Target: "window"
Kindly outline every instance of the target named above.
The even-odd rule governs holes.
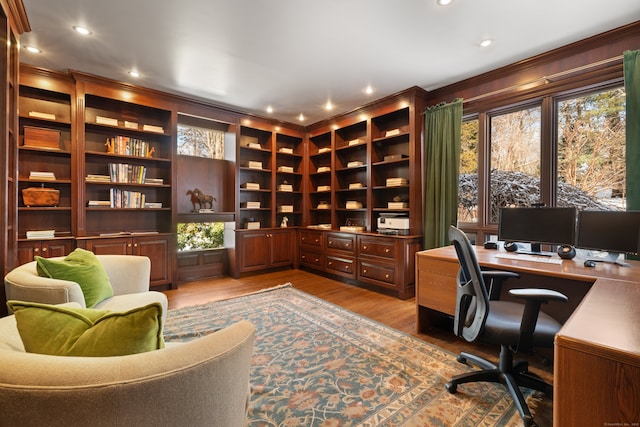
[[[624,210],[626,206],[626,192],[625,135],[626,123],[625,96],[623,88],[616,88],[562,100],[557,102],[557,184],[557,206],[575,206],[579,209],[600,210]]]
[[[177,129],[177,153],[180,155],[186,155],[198,157],[203,157],[215,159],[224,159],[224,145],[225,133],[222,131],[193,126],[178,124]]]
[[[184,251],[216,248],[223,247],[224,243],[224,223],[220,222],[214,223],[181,223],[177,224],[177,231],[178,251]]]
[[[489,201],[489,222],[497,224],[499,208],[509,206],[531,206],[536,203],[540,202],[541,139],[541,108],[538,106],[492,116],[490,120],[490,178]]]
[[[477,118],[470,120],[464,121],[461,130],[461,147],[459,172],[458,211],[458,222],[475,223],[478,221],[478,146],[479,121]]]

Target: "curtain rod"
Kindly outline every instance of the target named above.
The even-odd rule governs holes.
[[[547,83],[559,77],[585,70],[595,67],[603,65],[623,59],[623,55],[619,55],[611,58],[595,62],[595,63],[588,64],[553,74],[548,76],[544,76],[534,80],[500,89],[490,92],[472,97],[468,99],[463,99],[463,104],[496,95],[526,86],[532,85],[536,83],[543,82]]]

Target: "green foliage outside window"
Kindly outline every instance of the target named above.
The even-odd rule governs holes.
[[[179,223],[177,229],[178,250],[183,251],[218,248],[223,247],[224,243],[224,223],[218,222],[216,223]]]

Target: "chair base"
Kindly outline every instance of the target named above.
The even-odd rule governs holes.
[[[483,370],[461,374],[454,377],[444,386],[452,394],[456,393],[458,385],[473,382],[490,382],[503,384],[507,389],[526,427],[534,426],[533,417],[527,405],[523,394],[519,387],[524,387],[543,392],[548,395],[552,395],[553,388],[536,375],[528,372],[528,362],[513,363],[513,355],[508,346],[501,346],[500,362],[498,366],[486,360],[475,355],[463,352],[456,359],[461,363],[470,363],[481,368]]]

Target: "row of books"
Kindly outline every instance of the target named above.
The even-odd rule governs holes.
[[[136,183],[140,184],[145,183],[146,171],[146,167],[139,165],[134,165],[123,163],[109,163],[109,174],[111,182],[124,183]]]
[[[104,183],[119,182],[113,180],[109,175],[93,174],[87,174],[86,179],[87,182],[100,183]],[[144,184],[155,185],[162,185],[165,181],[161,178],[154,178],[144,177]]]
[[[112,138],[108,138],[105,144],[107,147],[107,151],[115,154],[144,157],[151,157],[152,152],[154,151],[148,142],[137,138],[133,138],[125,136],[116,136]]]
[[[118,188],[110,188],[110,208],[141,208],[145,207],[145,194],[137,191],[122,190]]]

